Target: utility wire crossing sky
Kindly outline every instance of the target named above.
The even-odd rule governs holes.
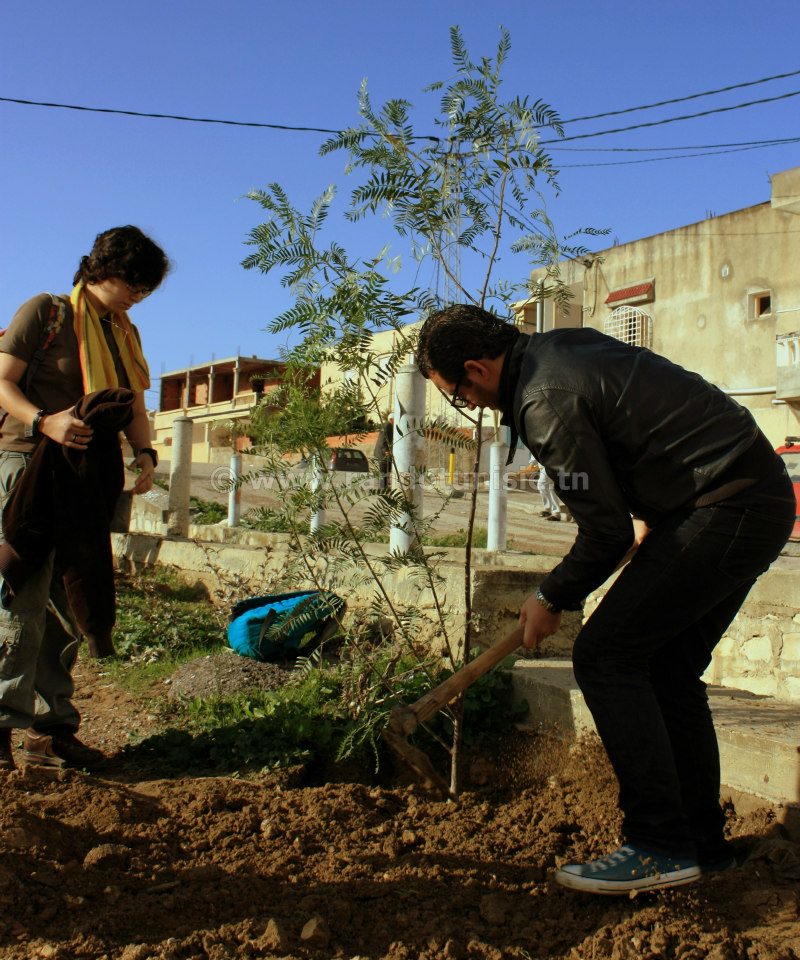
[[[769,175],[798,165],[800,5],[786,0],[759,0],[758,22],[769,29],[769,43],[756,43],[751,0],[730,0],[724,7],[687,0],[652,3],[643,18],[640,0],[617,0],[612,8],[589,0],[573,0],[567,21],[558,5],[472,0],[405,0],[402,15],[373,0],[287,4],[240,0],[233,6],[205,0],[173,4],[142,0],[134,7],[89,0],[70,6],[51,0],[0,6],[0,311],[2,328],[22,302],[42,291],[67,292],[76,266],[98,232],[116,224],[136,223],[164,247],[175,266],[162,288],[133,310],[155,381],[147,402],[157,403],[157,373],[236,354],[278,358],[287,336],[264,332],[269,322],[292,302],[279,277],[242,269],[249,233],[264,220],[264,211],[245,195],[277,182],[301,211],[333,183],[339,190],[325,228],[355,256],[373,257],[387,242],[418,285],[441,293],[442,277],[431,265],[414,263],[383,217],[351,224],[342,217],[355,178],[344,175],[345,154],[318,155],[323,141],[359,124],[357,95],[364,78],[373,105],[398,97],[412,102],[415,130],[424,138],[447,134],[434,123],[440,101],[425,88],[454,74],[448,30],[458,23],[472,61],[495,56],[503,24],[512,39],[500,97],[544,102],[562,117],[563,139],[550,127],[539,132],[558,172],[559,190],[541,199],[560,237],[586,226],[610,231],[585,241],[597,250],[769,200]],[[531,263],[509,249],[516,236],[506,235],[499,275],[514,283],[525,279]]]

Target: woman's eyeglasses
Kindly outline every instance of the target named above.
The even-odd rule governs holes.
[[[130,284],[126,281],[122,280],[122,282],[131,295],[143,299],[147,297],[152,293],[152,289],[148,287],[135,286]]]

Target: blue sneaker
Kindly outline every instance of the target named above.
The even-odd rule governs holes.
[[[690,883],[698,879],[702,873],[698,863],[690,858],[677,858],[650,852],[628,844],[602,858],[583,864],[573,863],[562,866],[555,874],[556,881],[561,885],[572,889],[595,893],[616,895],[625,894],[635,891],[672,887]]]

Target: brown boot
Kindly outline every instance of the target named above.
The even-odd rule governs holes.
[[[89,770],[98,770],[108,762],[104,753],[81,742],[72,731],[54,730],[50,734],[28,730],[25,735],[23,756],[26,763],[34,766],[65,767]]]
[[[12,736],[12,728],[0,728],[0,773],[11,771],[17,768],[14,761],[11,742]]]

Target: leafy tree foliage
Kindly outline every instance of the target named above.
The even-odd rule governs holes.
[[[381,398],[414,345],[406,325],[450,301],[471,302],[509,316],[512,302],[533,295],[566,300],[567,292],[559,277],[559,261],[587,253],[578,234],[559,240],[544,207],[542,189],[558,190],[557,171],[540,138],[564,135],[558,113],[544,102],[519,95],[505,100],[501,75],[511,47],[509,34],[503,30],[494,56],[473,61],[457,26],[450,33],[453,76],[429,85],[424,96],[438,101],[437,111],[421,133],[411,101],[395,98],[375,107],[364,82],[358,94],[359,123],[330,138],[320,150],[323,155],[344,154],[347,173],[355,180],[343,216],[353,224],[381,216],[401,244],[411,249],[410,271],[387,243],[370,258],[351,255],[328,223],[337,193],[331,185],[303,213],[277,182],[249,194],[266,218],[251,231],[247,242],[253,249],[242,265],[269,274],[277,271],[293,296],[292,304],[269,324],[271,333],[292,333],[294,345],[286,356],[297,370],[332,363],[343,373],[343,385],[322,395],[306,395],[290,377],[278,397],[283,412],[260,427],[259,438],[279,452],[290,450],[326,461],[326,437],[346,424],[381,420]],[[355,589],[373,588],[375,618],[389,617],[395,634],[412,650],[419,631],[420,603],[396,604],[383,584],[388,574],[402,569],[431,595],[452,664],[469,655],[470,603],[467,585],[467,633],[462,644],[451,639],[434,558],[417,549],[405,554],[375,555],[366,545],[400,517],[410,516],[419,534],[436,518],[416,516],[400,482],[390,491],[377,490],[366,481],[344,488],[329,480],[290,477],[277,456],[267,469],[280,474],[288,525],[308,578],[331,590],[348,582]],[[545,265],[547,282],[533,292],[526,277],[497,276],[499,260],[510,235],[510,249],[524,256],[528,268]],[[433,291],[418,285],[421,265],[430,262],[444,282]],[[394,346],[388,360],[375,349],[374,334],[393,330]],[[325,510],[338,516],[307,534],[308,516]],[[457,440],[451,424],[430,422],[422,427]]]
[[[344,383],[323,393],[319,387],[308,387],[309,372],[292,367],[280,385],[269,392],[261,403],[252,411],[248,430],[255,448],[273,448],[282,453],[298,453],[305,460],[319,451],[325,450],[328,437],[343,435],[359,436],[371,428],[358,384]]]

